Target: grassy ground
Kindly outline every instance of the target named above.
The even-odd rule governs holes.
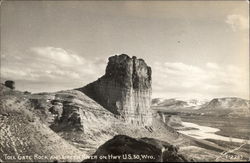
[[[225,148],[234,149],[240,147],[238,150],[236,151],[240,152],[244,152],[249,153],[250,151],[250,144],[245,144],[243,145],[242,144],[238,143],[234,142],[230,142],[218,140],[210,139],[205,139],[211,142],[215,143],[221,146],[224,146]],[[242,147],[241,147],[240,146],[242,145]]]
[[[238,160],[236,159],[249,160],[250,158],[250,144],[243,144],[232,142],[223,141],[211,139],[207,139],[207,140],[216,144],[220,146],[222,146],[230,150],[226,151],[229,153],[227,154],[226,154],[222,157],[226,157],[230,160]],[[230,153],[230,151],[234,151],[234,154]]]

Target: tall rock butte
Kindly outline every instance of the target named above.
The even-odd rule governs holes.
[[[109,111],[113,113],[126,122],[136,125],[150,126],[152,122],[152,113],[150,110],[151,98],[152,90],[151,86],[152,80],[151,76],[152,72],[150,67],[147,65],[143,59],[137,59],[134,55],[131,59],[127,54],[122,54],[109,57],[109,61],[104,75],[96,81],[78,89],[96,101]]]

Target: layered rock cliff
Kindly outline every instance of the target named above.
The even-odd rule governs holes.
[[[105,75],[100,78],[96,81],[87,85],[87,86],[78,89],[96,101],[104,107],[113,113],[117,115],[126,122],[131,123],[137,125],[144,125],[146,126],[151,125],[152,119],[152,114],[150,110],[152,88],[151,87],[151,68],[147,65],[143,59],[138,59],[135,57],[130,58],[127,54],[122,54],[120,55],[116,55],[109,58],[109,61],[107,66]]]

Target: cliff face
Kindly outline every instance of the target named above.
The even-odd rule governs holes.
[[[152,114],[150,110],[152,88],[151,87],[151,68],[146,64],[144,60],[133,57],[131,58],[125,54],[116,55],[109,58],[109,61],[107,66],[105,75],[100,78],[96,81],[87,85],[87,86],[78,89],[96,101],[107,109],[121,118],[125,120],[125,122],[131,123],[137,125],[150,125],[152,121]]]

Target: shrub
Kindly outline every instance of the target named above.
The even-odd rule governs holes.
[[[24,94],[26,95],[30,95],[32,93],[28,91],[25,91]]]
[[[11,80],[7,80],[6,82],[5,80],[5,86],[11,89],[15,89],[15,82]]]

